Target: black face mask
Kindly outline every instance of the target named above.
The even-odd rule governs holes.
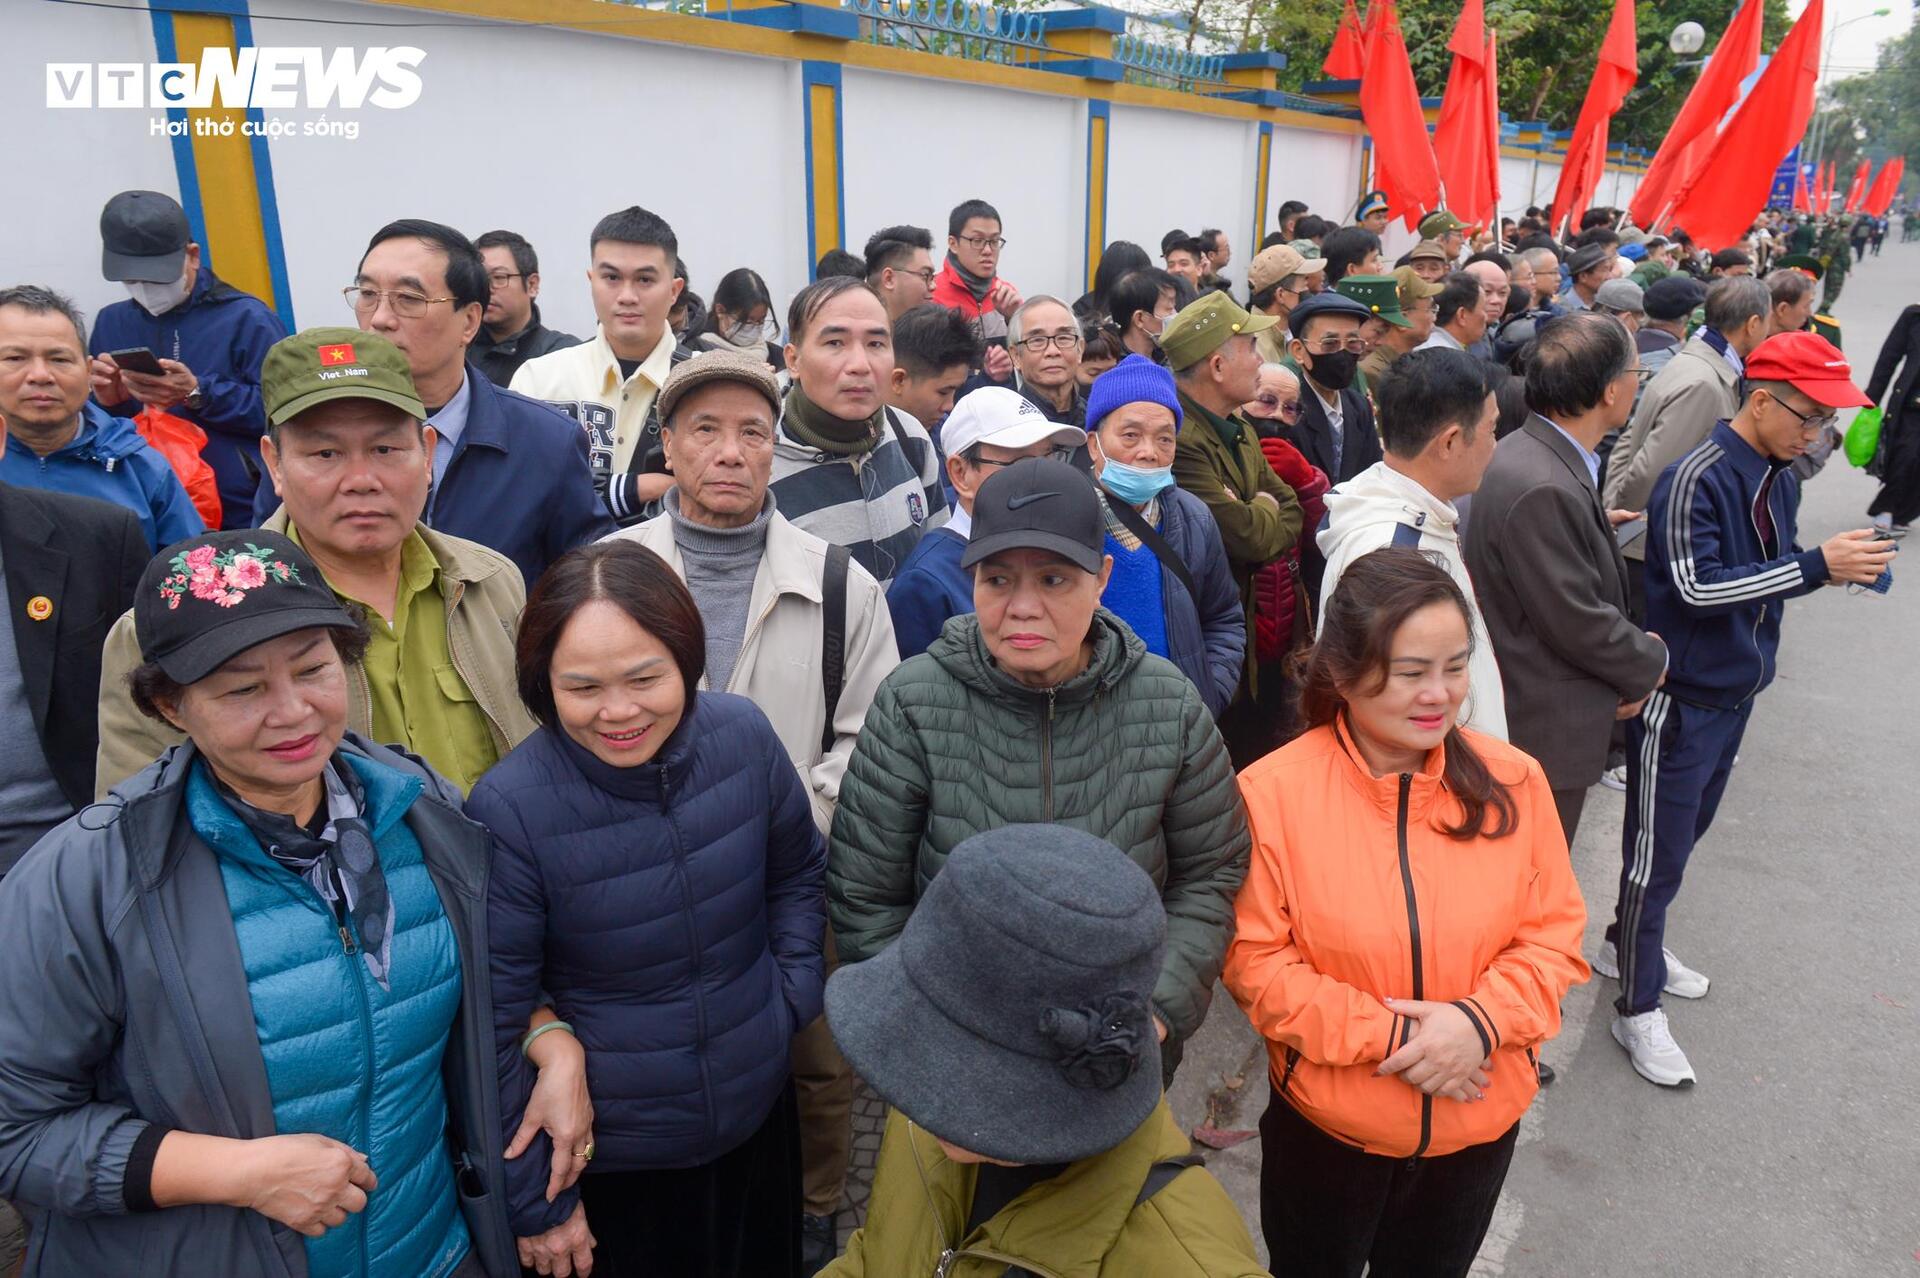
[[[1308,371],[1312,379],[1328,389],[1339,391],[1350,387],[1356,375],[1359,357],[1352,352],[1342,351],[1334,353],[1315,353]]]

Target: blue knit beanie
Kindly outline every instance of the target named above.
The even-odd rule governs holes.
[[[1112,368],[1095,378],[1088,395],[1085,417],[1087,432],[1092,433],[1098,430],[1101,422],[1111,411],[1130,403],[1147,402],[1163,405],[1173,412],[1177,432],[1183,417],[1172,374],[1165,368],[1138,354],[1130,354]]]

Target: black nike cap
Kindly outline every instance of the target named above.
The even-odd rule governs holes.
[[[1104,559],[1105,519],[1090,475],[1063,461],[1035,456],[998,469],[976,492],[972,513],[973,525],[961,566],[969,569],[988,557],[1012,549],[1034,549],[1055,552],[1091,574],[1100,572]]]

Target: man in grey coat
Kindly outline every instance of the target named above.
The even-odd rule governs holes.
[[[1527,370],[1526,392],[1532,414],[1523,427],[1500,442],[1482,481],[1466,534],[1465,555],[1499,665],[1505,693],[1510,741],[1536,757],[1548,777],[1568,842],[1575,836],[1586,792],[1603,772],[1613,722],[1637,714],[1641,703],[1664,678],[1666,646],[1629,620],[1626,569],[1613,530],[1632,516],[1603,509],[1596,490],[1599,441],[1626,418],[1634,399],[1638,356],[1625,329],[1610,316],[1578,311],[1543,327]]]
[[[1723,277],[1707,289],[1704,326],[1645,388],[1628,427],[1609,458],[1604,494],[1606,507],[1642,512],[1661,473],[1705,441],[1719,421],[1730,419],[1740,408],[1743,361],[1769,334],[1771,295],[1765,283],[1748,277]],[[1644,541],[1627,545],[1636,615],[1642,615]]]

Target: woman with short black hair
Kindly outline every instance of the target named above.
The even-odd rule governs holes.
[[[797,1118],[788,1062],[791,1037],[822,1012],[825,855],[806,791],[766,717],[746,698],[696,689],[705,667],[705,635],[695,600],[665,560],[630,541],[580,547],[558,560],[535,586],[521,619],[516,656],[519,693],[542,726],[478,783],[468,811],[494,831],[494,871],[489,901],[502,1123],[516,1131],[535,1084],[526,1056],[546,1036],[575,1035],[584,1047],[595,1134],[578,1188],[552,1191],[543,1147],[509,1162],[507,1196],[524,1264],[562,1275],[589,1263],[600,1278],[659,1273],[685,1278],[775,1278],[798,1273],[801,1191]],[[536,1016],[549,1001],[557,1021]]]

